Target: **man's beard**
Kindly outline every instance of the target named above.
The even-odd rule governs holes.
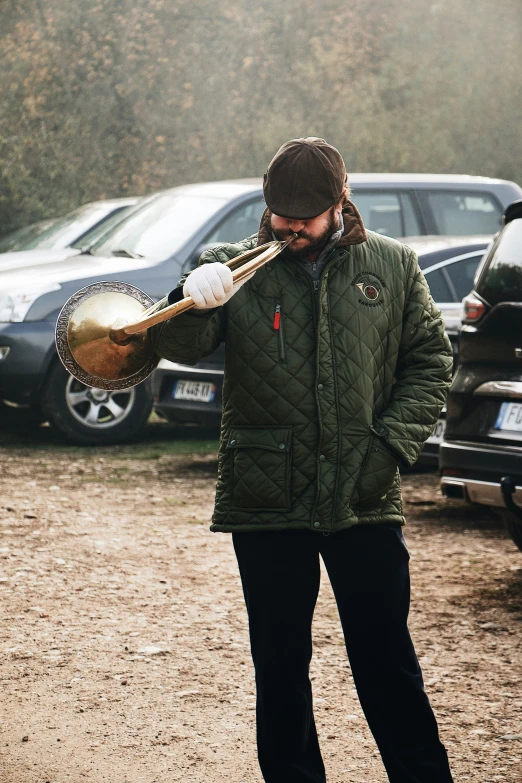
[[[294,243],[290,243],[285,249],[285,253],[287,253],[298,259],[305,259],[312,254],[320,252],[327,244],[332,235],[339,230],[340,226],[334,209],[333,208],[329,218],[328,226],[320,237],[308,234],[305,229],[297,233],[298,238],[302,238],[308,241],[305,247],[294,247]],[[294,233],[288,229],[282,230],[271,229],[278,240],[285,241],[289,239]]]

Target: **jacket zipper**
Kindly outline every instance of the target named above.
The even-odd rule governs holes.
[[[283,362],[286,359],[286,355],[284,341],[284,337],[283,322],[281,316],[281,304],[277,301],[274,315],[273,328],[278,332],[279,342],[279,350],[280,358]]]
[[[313,291],[314,293],[312,299],[313,313],[314,327],[317,331],[318,317],[318,304],[319,280],[313,280]]]
[[[317,344],[318,314],[319,286],[320,282],[325,276],[326,267],[330,264],[326,264],[324,269],[320,272],[320,280],[311,280],[310,275],[301,269],[299,264],[295,263],[295,265],[308,279],[312,284],[313,295],[312,298],[313,308],[314,326],[316,337],[316,346]],[[317,496],[312,511],[312,521],[315,517],[317,504]],[[331,530],[327,532],[334,532],[333,522],[331,525]],[[320,424],[321,429],[322,431],[322,424]]]

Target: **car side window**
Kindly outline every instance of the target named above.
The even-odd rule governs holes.
[[[477,292],[492,306],[503,301],[522,302],[522,219],[514,219],[506,225],[495,243],[491,248],[477,284]]]
[[[482,255],[477,255],[470,258],[461,260],[454,263],[447,264],[444,268],[446,272],[449,276],[455,290],[458,300],[461,300],[470,293],[473,288],[473,282],[476,270],[482,258]]]
[[[422,233],[411,198],[410,194],[390,191],[364,191],[357,189],[353,195],[353,200],[359,211],[367,229],[393,238],[418,235]]]
[[[205,240],[206,243],[227,242],[238,242],[255,233],[258,231],[261,217],[266,207],[265,203],[261,198],[241,205],[229,215],[225,219]]]
[[[454,301],[454,297],[448,285],[440,268],[426,273],[425,277],[430,289],[431,296],[436,303],[446,303]]]
[[[439,234],[453,236],[492,234],[496,233],[501,226],[502,218],[502,210],[494,196],[486,192],[474,191],[433,191],[427,193],[427,199]]]

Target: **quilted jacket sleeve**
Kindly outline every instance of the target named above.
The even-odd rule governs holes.
[[[224,307],[219,307],[208,310],[192,309],[162,323],[150,328],[149,335],[156,354],[165,359],[188,365],[195,365],[204,357],[213,352],[224,338]],[[180,279],[177,287],[169,295],[167,304],[171,304],[183,298],[182,289],[188,273]],[[208,251],[201,256],[199,264],[221,260],[213,255],[213,251]]]
[[[402,335],[395,375],[396,379],[389,405],[374,424],[373,431],[385,441],[390,448],[410,466],[416,461],[424,443],[431,434],[444,404],[451,380],[453,359],[451,344],[446,333],[442,316],[432,299],[425,279],[419,267],[416,254],[410,251],[407,258],[409,288],[404,311]]]

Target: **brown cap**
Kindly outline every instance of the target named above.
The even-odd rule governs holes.
[[[300,219],[310,219],[324,212],[339,201],[347,180],[345,164],[339,151],[324,140],[316,137],[289,140],[278,151],[270,163],[264,178],[264,195],[266,203],[271,212],[279,216]]]

